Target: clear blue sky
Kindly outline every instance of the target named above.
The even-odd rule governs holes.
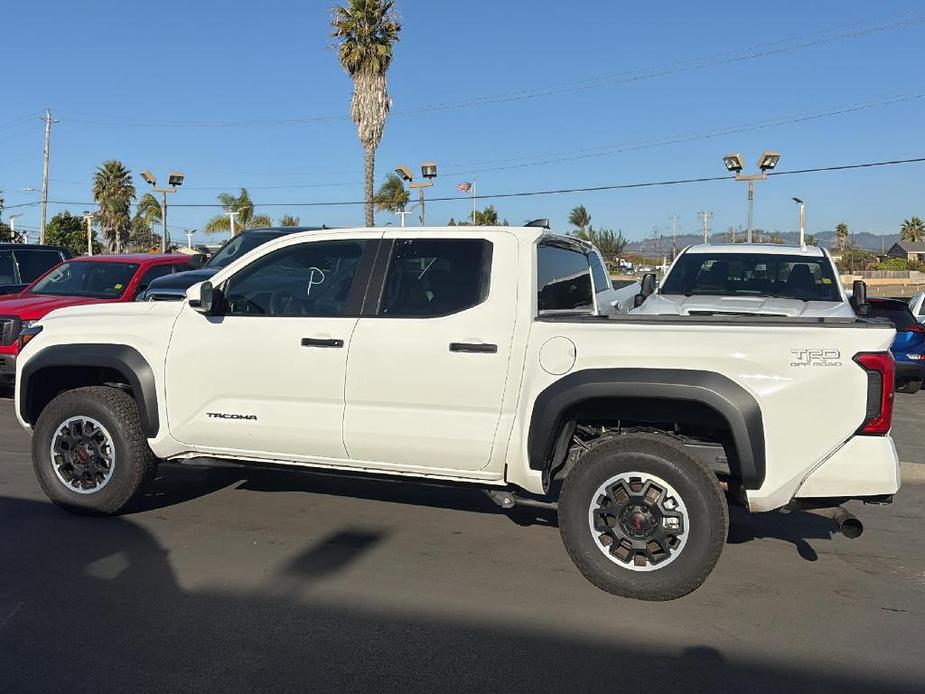
[[[479,194],[627,183],[723,174],[721,154],[739,150],[752,166],[763,148],[782,151],[781,170],[925,155],[922,97],[834,116],[732,132],[742,126],[828,112],[853,105],[925,93],[925,59],[921,49],[925,2],[843,0],[689,3],[538,3],[533,0],[448,2],[397,0],[404,27],[388,79],[394,107],[376,160],[379,181],[397,164],[433,159],[441,166],[433,196],[457,196],[456,183],[476,177]],[[71,212],[86,210],[93,170],[103,159],[120,158],[135,174],[139,193],[147,187],[136,174],[147,167],[163,178],[173,168],[186,173],[186,183],[171,203],[214,203],[216,194],[247,186],[257,204],[360,200],[362,196],[362,152],[347,114],[351,86],[329,46],[328,2],[279,0],[169,3],[52,0],[42,3],[15,3],[5,9],[1,56],[3,96],[0,112],[0,186],[9,205],[38,199],[21,188],[41,185],[42,124],[36,117],[47,105],[61,121],[53,129],[50,199],[73,201]],[[895,232],[904,217],[925,215],[922,164],[872,170],[774,178],[758,185],[756,227],[793,231],[798,220],[792,195],[806,198],[809,231],[828,230],[844,220],[856,231]],[[677,213],[681,231],[699,230],[698,210],[712,210],[714,231],[745,223],[745,184],[726,181],[682,186],[489,201],[512,223],[547,216],[562,230],[570,208],[583,202],[597,225],[621,229],[634,240],[670,226],[669,216]],[[260,208],[275,217],[295,213],[306,224],[352,225],[362,223],[362,207],[292,207]],[[200,228],[217,209],[173,207],[170,228]],[[467,201],[428,204],[428,222],[441,224],[469,213]],[[414,113],[415,108],[518,93],[531,97]],[[19,226],[38,227],[38,207],[25,207],[22,211]],[[399,223],[393,215],[381,214],[378,223]],[[323,119],[295,124],[272,121]]]

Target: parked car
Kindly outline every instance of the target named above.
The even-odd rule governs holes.
[[[827,250],[813,246],[802,247],[773,244],[693,245],[680,253],[657,289],[634,312],[646,315],[727,315],[797,317],[832,317],[855,318],[855,312],[842,288],[837,270]]]
[[[893,398],[892,325],[853,318],[776,319],[758,316],[743,324],[726,316],[595,315],[593,255],[586,244],[533,227],[443,227],[322,231],[278,237],[189,289],[183,302],[128,303],[58,310],[22,333],[15,408],[19,421],[33,433],[33,468],[44,491],[55,504],[76,512],[118,513],[154,474],[158,460],[317,468],[420,478],[481,488],[503,509],[520,504],[556,509],[564,545],[579,570],[598,587],[623,596],[653,600],[675,599],[697,588],[715,566],[727,538],[729,512],[724,492],[753,512],[804,506],[828,510],[847,536],[860,534],[861,524],[839,505],[849,498],[887,504],[900,486],[899,463],[890,432]]]
[[[891,349],[896,365],[895,369],[896,391],[904,393],[917,393],[925,380],[925,326],[917,321],[906,301],[893,299],[868,298],[869,311],[868,316],[872,318],[881,318],[891,321],[897,330]]]
[[[918,292],[909,300],[908,304],[911,311],[919,323],[925,323],[925,292]]]
[[[0,300],[0,386],[13,384],[15,373],[15,363],[19,348],[18,339],[22,329],[30,327],[53,310],[65,307],[132,301],[155,279],[191,267],[192,257],[178,254],[167,255],[125,254],[74,258],[59,264],[34,282],[20,294]]]
[[[20,292],[50,269],[59,263],[71,257],[71,253],[62,247],[32,244],[6,243],[0,243],[0,297]]]
[[[319,230],[328,227],[284,227],[253,229],[242,232],[227,241],[206,264],[199,268],[154,280],[141,299],[151,301],[180,301],[185,299],[186,289],[196,283],[207,280],[222,268],[252,250],[269,241],[292,233]]]

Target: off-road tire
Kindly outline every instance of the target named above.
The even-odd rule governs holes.
[[[43,490],[51,501],[70,512],[81,514],[104,515],[116,514],[125,507],[143,485],[154,477],[157,467],[157,460],[147,443],[135,401],[129,394],[115,387],[103,386],[91,386],[67,391],[54,398],[44,409],[35,424],[32,442],[32,454],[34,471]],[[55,473],[50,451],[52,440],[61,424],[70,418],[79,416],[92,418],[102,424],[111,436],[115,462],[111,478],[99,491],[87,494],[78,493],[67,487]]]
[[[591,583],[608,592],[624,597],[653,601],[663,601],[679,598],[697,589],[711,572],[718,560],[726,540],[728,529],[728,508],[717,478],[704,463],[688,454],[679,442],[665,435],[646,433],[630,433],[602,441],[581,457],[565,479],[558,507],[560,533],[567,552],[579,570]],[[672,561],[644,572],[627,568],[604,554],[589,523],[589,516],[598,488],[616,475],[629,472],[648,473],[666,482],[676,490],[686,508],[688,532],[685,543]]]

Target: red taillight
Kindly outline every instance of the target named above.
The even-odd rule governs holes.
[[[925,326],[919,323],[914,323],[901,332],[925,333]]]
[[[886,435],[891,428],[894,394],[895,364],[892,354],[888,352],[858,353],[853,360],[866,371],[868,380],[867,402],[865,419],[858,433],[869,435]]]

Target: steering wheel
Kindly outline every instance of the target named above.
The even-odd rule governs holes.
[[[264,314],[265,312],[261,306],[253,301],[243,296],[231,296],[226,299],[229,314]]]

